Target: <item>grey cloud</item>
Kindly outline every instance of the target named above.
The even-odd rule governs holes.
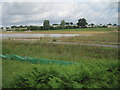
[[[89,3],[82,2],[76,3],[72,2],[68,3],[66,1],[66,3],[46,2],[16,2],[18,3],[12,2],[4,2],[3,5],[2,20],[3,18],[3,25],[31,25],[29,24],[41,25],[44,19],[48,19],[52,22],[50,23],[60,23],[60,21],[64,19],[66,21],[73,21],[75,24],[79,18],[83,18],[83,17],[87,19],[88,21],[88,23],[92,23],[92,22],[97,24],[102,23],[117,23],[117,8],[119,7],[115,6],[118,4],[116,3],[111,2],[107,3],[97,3],[93,2]]]
[[[11,3],[13,2],[7,3],[9,2],[4,2],[3,5],[3,13],[6,13],[10,15],[29,15],[33,14],[42,13],[48,11],[51,7],[52,9],[52,5],[49,3],[43,3],[29,2],[15,2]]]

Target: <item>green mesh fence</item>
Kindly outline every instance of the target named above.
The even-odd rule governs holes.
[[[38,58],[24,57],[16,55],[0,55],[0,58],[12,60],[25,61],[29,62],[33,64],[51,64],[49,63],[54,64],[59,64],[63,65],[72,64],[78,64],[78,63],[66,61],[55,60],[47,59],[39,58],[38,60]]]

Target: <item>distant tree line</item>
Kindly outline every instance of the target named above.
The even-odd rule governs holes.
[[[10,29],[18,31],[19,29],[19,31],[22,30],[20,31],[29,30],[52,30],[65,29],[74,29],[81,28],[85,28],[85,25],[87,25],[87,23],[86,19],[82,18],[81,20],[80,18],[76,24],[73,24],[73,22],[65,22],[65,20],[62,20],[60,24],[56,24],[50,25],[50,21],[48,20],[44,20],[43,25],[44,26],[35,26],[31,25],[29,26],[25,26],[19,25],[21,26],[15,26],[15,25],[10,27],[12,28]]]
[[[96,25],[92,24],[94,23],[88,24],[86,19],[85,18],[81,18],[77,21],[78,22],[74,24],[73,22],[65,22],[65,20],[62,20],[60,24],[54,24],[50,25],[50,21],[48,20],[44,20],[43,25],[44,26],[32,26],[34,25],[26,26],[21,26],[23,25],[17,26],[11,26],[11,29],[18,31],[17,30],[25,31],[23,30],[33,30],[31,31],[36,30],[51,30],[66,29],[75,29],[82,28],[93,27]],[[106,26],[101,24],[97,27],[108,27]],[[109,24],[106,25],[113,25],[109,23]],[[114,26],[116,25],[118,24],[114,24]]]

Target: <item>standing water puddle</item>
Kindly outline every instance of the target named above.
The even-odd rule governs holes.
[[[54,38],[61,37],[65,37],[78,36],[92,36],[92,34],[2,34],[2,38],[4,39],[11,38],[29,38],[42,37],[56,37]]]

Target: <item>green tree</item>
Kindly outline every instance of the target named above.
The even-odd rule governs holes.
[[[66,21],[65,25],[69,25],[71,23],[67,22]]]
[[[2,26],[1,29],[4,29]]]
[[[63,29],[65,28],[65,22],[66,21],[62,20],[60,25],[62,30]]]
[[[108,24],[106,25],[113,25],[110,23]]]
[[[50,28],[50,21],[48,20],[44,20],[43,26],[44,28],[44,30],[49,30]]]
[[[117,26],[116,22],[114,25],[113,23],[113,26]]]
[[[70,22],[70,25],[73,25],[73,22]]]
[[[17,26],[11,26],[11,28],[17,28]]]
[[[21,24],[19,27],[20,28],[24,28]]]
[[[92,28],[94,25],[92,22],[91,24]]]
[[[87,19],[81,18],[83,19],[79,19],[77,24],[79,28],[80,27],[82,28],[86,27],[87,23],[88,24],[86,20]]]

